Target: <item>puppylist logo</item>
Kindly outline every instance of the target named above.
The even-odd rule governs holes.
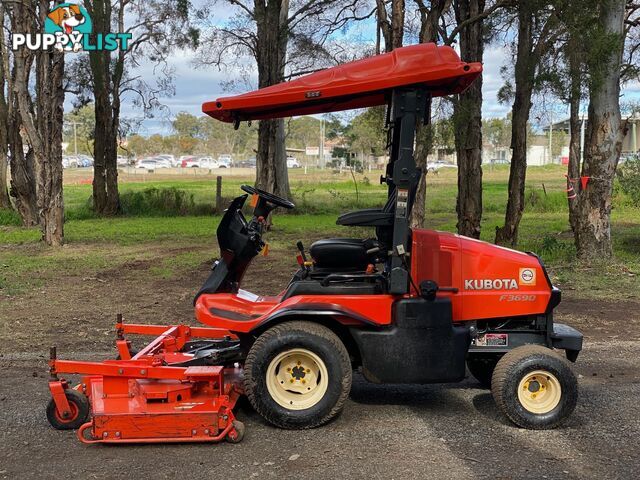
[[[111,51],[119,49],[124,50],[128,49],[128,43],[132,36],[131,33],[113,33],[92,35],[92,20],[84,7],[78,4],[63,3],[57,5],[48,13],[44,26],[44,33],[35,34],[13,33],[12,38],[12,49],[26,48],[30,50],[46,50],[52,46],[61,52],[96,51],[106,50]]]

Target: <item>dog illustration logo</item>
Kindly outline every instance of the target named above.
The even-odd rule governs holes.
[[[82,43],[80,40],[82,36],[91,32],[91,21],[89,15],[83,7],[77,4],[62,3],[56,6],[49,13],[45,22],[45,33],[57,35],[58,41],[53,46],[60,51],[72,51],[76,52],[82,49]]]
[[[79,52],[127,50],[133,35],[129,32],[113,32],[92,34],[92,21],[87,11],[82,5],[75,3],[62,3],[54,6],[45,18],[44,33],[29,33],[13,32],[11,36],[12,50],[16,51],[20,48],[25,48],[33,51],[46,50],[52,47],[61,52]]]

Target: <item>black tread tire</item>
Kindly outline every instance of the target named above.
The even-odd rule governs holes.
[[[496,366],[502,355],[500,354],[474,353],[470,353],[467,358],[466,364],[469,371],[472,375],[480,384],[482,388],[491,389],[491,384],[492,376]]]
[[[498,361],[492,378],[491,391],[498,408],[514,423],[523,428],[540,430],[555,428],[573,412],[577,403],[578,393],[578,383],[568,361],[549,348],[539,345],[525,345],[511,350]],[[539,369],[544,369],[554,374],[560,383],[562,391],[560,401],[556,408],[545,414],[534,414],[525,409],[519,402],[517,392],[518,385],[524,374]]]
[[[343,343],[335,333],[323,325],[305,321],[292,321],[277,325],[261,334],[252,346],[247,356],[244,367],[244,390],[253,408],[268,422],[282,429],[309,429],[321,426],[340,413],[350,392],[352,381],[352,368],[349,355]],[[279,353],[287,349],[296,347],[305,348],[315,353],[324,361],[329,373],[329,383],[327,392],[320,402],[310,408],[295,411],[286,409],[278,404],[271,398],[266,385],[266,371],[271,360]]]
[[[236,436],[233,438],[229,435],[226,436],[225,439],[227,442],[235,444],[239,443],[243,440],[245,433],[245,427],[244,423],[238,420],[233,420],[233,426],[236,432]]]
[[[78,412],[72,420],[68,421],[64,421],[58,418],[55,403],[53,399],[50,400],[47,406],[46,412],[47,418],[52,427],[58,430],[73,430],[77,429],[86,422],[90,411],[90,404],[88,399],[84,394],[72,389],[66,389],[65,394],[69,403],[74,405]]]

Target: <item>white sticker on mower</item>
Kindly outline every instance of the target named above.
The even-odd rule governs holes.
[[[468,280],[468,279],[464,281],[464,286],[465,290],[518,290],[518,282],[514,279],[476,279]]]
[[[508,346],[508,334],[488,333],[477,336],[475,340],[475,346],[484,347],[504,347]]]

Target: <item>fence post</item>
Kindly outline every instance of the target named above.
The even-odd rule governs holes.
[[[217,176],[216,181],[216,200],[215,207],[216,213],[221,213],[223,209],[222,202],[222,176]]]

